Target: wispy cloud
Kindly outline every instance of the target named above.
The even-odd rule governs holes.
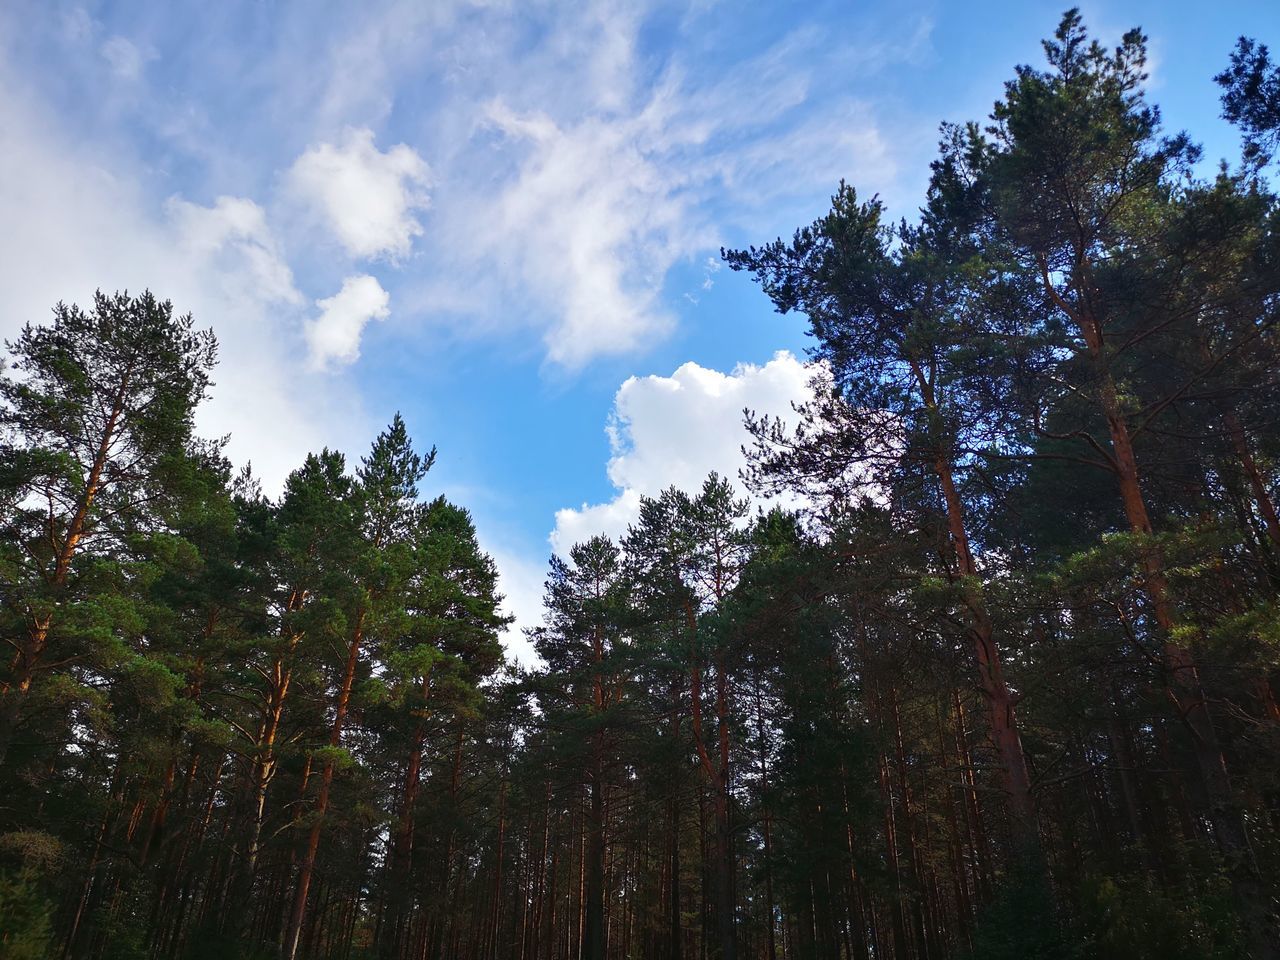
[[[120,79],[131,81],[139,79],[147,62],[157,57],[154,51],[141,49],[133,42],[123,36],[112,36],[105,40],[100,47],[100,53],[109,65],[113,73]]]
[[[676,9],[658,0],[521,5],[493,0],[378,1],[317,16],[302,6],[271,6],[240,17],[203,8],[172,17],[131,17],[70,7],[44,27],[49,59],[69,63],[50,115],[82,110],[81,129],[116,138],[133,131],[140,189],[195,197],[242,196],[261,206],[280,241],[278,248],[309,298],[324,296],[361,260],[401,269],[377,277],[396,300],[395,336],[447,326],[470,337],[540,342],[551,365],[576,370],[603,356],[643,352],[677,328],[688,291],[667,288],[673,269],[694,266],[725,241],[798,222],[841,176],[862,172],[879,184],[896,176],[892,144],[874,110],[830,82],[831,73],[865,74],[917,56],[930,35],[928,20],[911,16],[844,44],[799,17],[788,31],[738,46],[723,8]],[[0,16],[0,41],[19,51],[19,16]],[[111,112],[108,129],[85,105],[92,103]]]
[[[545,336],[550,360],[574,368],[601,354],[626,352],[668,331],[674,319],[660,299],[663,278],[677,257],[698,246],[696,221],[682,192],[682,176],[670,169],[654,141],[656,132],[646,115],[612,121],[592,117],[572,126],[562,126],[546,114],[518,114],[499,101],[488,106],[486,120],[524,152],[515,176],[480,219],[487,228],[478,233],[472,255],[507,265],[507,282],[536,294],[550,321]]]

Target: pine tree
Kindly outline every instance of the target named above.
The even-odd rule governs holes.
[[[217,346],[211,332],[195,330],[191,315],[175,317],[172,305],[146,292],[135,298],[123,292],[110,296],[98,292],[91,312],[59,303],[49,326],[26,325],[18,339],[8,344],[14,373],[0,383],[7,502],[13,506],[6,523],[5,603],[22,626],[13,661],[0,686],[0,765],[5,761],[33,690],[52,663],[71,657],[112,654],[93,650],[91,638],[64,634],[57,614],[85,587],[77,561],[90,540],[99,555],[122,548],[131,531],[145,529],[168,490],[171,471],[193,444],[193,411],[208,389]]]

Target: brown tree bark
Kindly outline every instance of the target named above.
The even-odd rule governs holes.
[[[1242,812],[1234,799],[1226,763],[1193,653],[1177,639],[1177,623],[1170,597],[1163,559],[1158,549],[1149,544],[1141,551],[1143,582],[1160,641],[1168,695],[1188,731],[1208,805],[1215,839],[1230,865],[1233,882],[1249,910],[1248,927],[1255,960],[1269,960],[1280,955],[1280,924],[1267,912]],[[1132,532],[1146,539],[1155,533],[1146,504],[1132,435],[1109,360],[1103,321],[1096,313],[1089,295],[1088,264],[1083,256],[1076,256],[1084,275],[1073,278],[1080,292],[1078,305],[1069,304],[1054,286],[1043,258],[1040,263],[1043,285],[1056,306],[1078,327],[1097,378],[1099,408],[1106,422],[1111,443],[1110,463],[1118,484],[1125,515]]]
[[[717,724],[716,739],[709,747],[717,750],[718,756],[713,760],[704,731],[702,697],[702,667],[695,663],[690,670],[691,720],[700,766],[712,796],[713,822],[713,898],[720,960],[734,960],[736,953],[736,929],[732,891],[732,841],[729,822],[729,740],[727,679],[722,659],[717,657],[714,664],[716,691],[715,711]]]
[[[306,915],[307,900],[314,871],[325,817],[336,768],[335,758],[327,755],[322,770],[320,787],[312,814],[314,819],[302,858],[283,953],[285,960],[295,960]],[[340,747],[342,731],[349,706],[363,637],[364,611],[357,616],[349,646],[347,659],[335,706],[335,717],[331,728],[329,746],[335,749]]]
[[[951,458],[939,441],[932,467],[943,494],[950,544],[954,554],[961,594],[970,618],[978,687],[986,702],[990,733],[1000,759],[1001,774],[1006,795],[1013,843],[1021,859],[1037,859],[1039,845],[1034,802],[1027,765],[1015,712],[1018,700],[1005,679],[994,623],[986,606],[966,527],[964,506],[955,484]],[[940,432],[941,419],[932,381],[920,364],[911,359],[910,363],[923,402]]]
[[[45,582],[56,600],[65,589],[76,549],[85,532],[90,512],[103,484],[102,478],[124,409],[124,403],[130,383],[132,367],[128,367],[124,373],[113,400],[83,488],[54,557],[54,565]],[[15,732],[20,724],[23,705],[42,663],[53,621],[52,604],[48,612],[31,613],[25,637],[16,654],[10,680],[0,690],[0,767],[4,764]],[[58,539],[51,507],[48,534],[49,541],[57,545]]]
[[[387,952],[394,956],[400,955],[410,928],[408,913],[411,903],[410,873],[413,855],[415,824],[414,814],[421,778],[421,768],[426,739],[427,701],[430,696],[430,676],[422,678],[421,689],[424,705],[417,713],[419,718],[414,730],[408,755],[399,805],[399,814],[392,838],[392,849],[389,857],[384,908],[381,913],[377,939],[387,942]]]
[[[1280,555],[1280,517],[1263,476],[1250,447],[1243,425],[1234,412],[1227,412],[1224,416],[1224,422],[1235,452],[1242,468],[1249,482],[1256,506],[1274,550]]]

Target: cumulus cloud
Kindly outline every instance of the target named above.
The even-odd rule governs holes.
[[[735,480],[744,463],[741,447],[750,440],[743,424],[743,409],[787,418],[794,404],[810,399],[810,369],[790,352],[780,351],[764,365],[741,364],[726,374],[689,361],[669,376],[630,377],[618,390],[607,430],[612,452],[606,471],[617,493],[609,502],[558,510],[550,540],[555,552],[565,554],[572,544],[599,533],[620,537],[637,518],[641,496],[655,496],[669,485],[695,492],[710,471]]]
[[[310,205],[349,253],[357,258],[403,257],[409,254],[413,240],[424,232],[415,214],[428,206],[429,168],[418,152],[402,143],[384,152],[377,150],[372,130],[348,128],[337,143],[319,143],[309,148],[294,162],[287,175],[288,184],[297,198]]]
[[[389,313],[389,296],[377,279],[369,275],[346,277],[339,292],[332,297],[316,301],[321,313],[306,326],[306,338],[309,345],[311,362],[315,367],[323,369],[335,364],[349,364],[358,359],[360,340],[365,327],[372,320],[385,318]]]

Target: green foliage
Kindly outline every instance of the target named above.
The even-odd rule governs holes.
[[[1186,892],[1161,890],[1148,876],[1107,877],[1093,874],[1085,878],[1078,896],[1081,914],[1078,922],[1080,941],[1087,949],[1086,955],[1106,960],[1227,960],[1245,955],[1246,947],[1229,883],[1225,877],[1214,873],[1193,875],[1193,887]]]
[[[27,869],[14,873],[0,871],[0,954],[8,960],[44,960],[53,950],[52,920],[55,904],[41,891],[37,872]]]
[[[994,901],[979,915],[970,956],[971,960],[1020,960],[1032,956],[1039,960],[1075,960],[1095,956],[1086,949],[1084,942],[1077,933],[1063,927],[1051,893],[1040,872],[1025,868],[1006,877]]]

